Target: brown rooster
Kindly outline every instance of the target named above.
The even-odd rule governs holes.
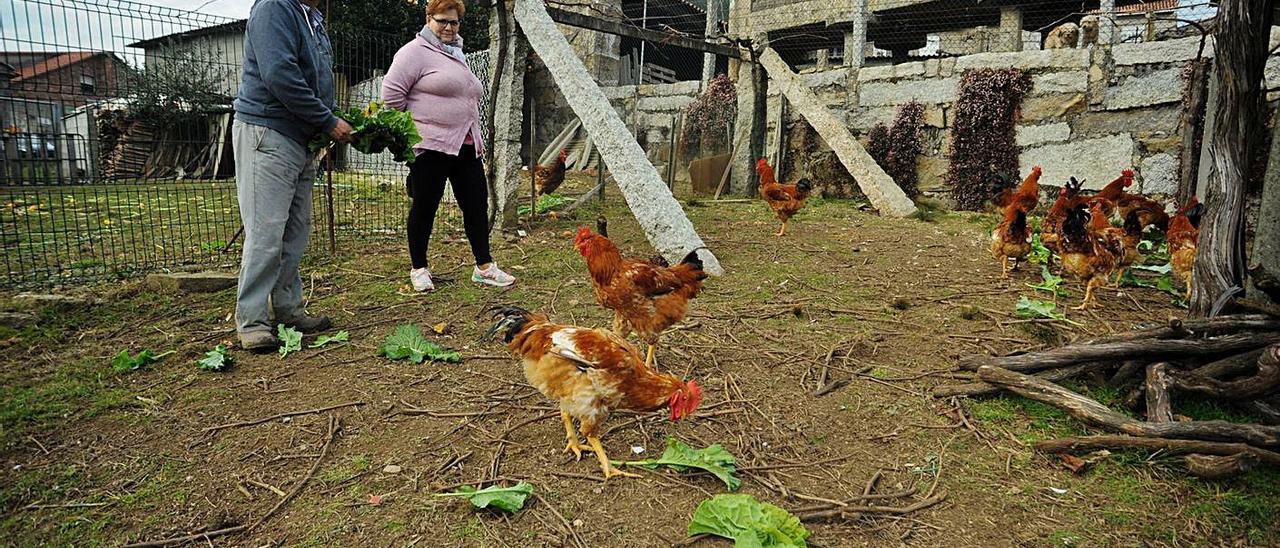
[[[649,345],[645,363],[653,366],[655,359],[655,348],[662,332],[684,319],[688,309],[688,301],[698,295],[707,276],[695,250],[686,255],[680,264],[667,268],[648,260],[634,260],[624,258],[615,244],[605,236],[591,233],[587,227],[580,227],[575,239],[575,246],[586,261],[597,300],[602,306],[615,312],[613,327],[618,336],[626,337],[632,330]]]
[[[1059,244],[1061,237],[1062,224],[1069,210],[1077,208],[1083,201],[1080,192],[1083,183],[1072,177],[1059,191],[1058,197],[1051,206],[1049,211],[1041,221],[1041,244],[1054,253],[1062,253]],[[1050,253],[1048,266],[1052,266],[1053,253]]]
[[[568,441],[565,450],[580,458],[583,450],[572,420],[578,419],[581,433],[587,440],[599,463],[606,480],[616,476],[638,476],[620,471],[612,466],[599,438],[602,425],[614,409],[648,412],[669,407],[671,420],[676,421],[690,416],[703,400],[702,390],[694,380],[686,382],[672,375],[659,372],[643,363],[636,348],[613,333],[604,330],[554,324],[544,315],[532,313],[517,307],[496,308],[496,323],[486,332],[490,341],[499,333],[511,353],[521,359],[527,381],[546,396],[558,402]]]
[[[562,149],[559,153],[555,162],[550,166],[533,166],[535,187],[539,195],[547,195],[553,193],[564,182],[566,168],[567,150]]]
[[[1103,212],[1105,216],[1110,217],[1114,209],[1114,205],[1126,194],[1126,189],[1133,185],[1134,171],[1131,169],[1126,169],[1122,171],[1122,175],[1105,186],[1091,198],[1103,199]]]
[[[1081,310],[1097,303],[1094,293],[1097,288],[1103,286],[1114,271],[1124,252],[1122,239],[1111,228],[1103,209],[1103,201],[1094,201],[1087,211],[1080,207],[1069,210],[1063,223],[1062,238],[1059,245],[1062,249],[1062,266],[1063,270],[1086,283],[1086,293],[1083,303],[1074,309]]]
[[[1199,230],[1198,226],[1203,210],[1203,205],[1199,203],[1197,198],[1193,196],[1184,206],[1177,211],[1170,221],[1166,237],[1170,258],[1171,270],[1179,279],[1185,283],[1187,300],[1190,300],[1192,284],[1192,273],[1197,247]]]
[[[794,184],[781,184],[776,181],[773,168],[763,158],[758,161],[756,169],[760,177],[760,193],[764,199],[782,222],[781,230],[775,235],[780,236],[785,235],[788,221],[793,216],[803,207],[813,188],[812,183],[807,179],[801,179]]]

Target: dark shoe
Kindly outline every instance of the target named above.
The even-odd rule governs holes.
[[[238,334],[240,345],[244,350],[254,353],[268,353],[276,351],[280,347],[280,342],[276,336],[269,331],[259,330],[243,332]]]
[[[332,322],[330,318],[326,316],[314,316],[304,313],[303,315],[285,320],[281,320],[277,323],[295,328],[300,332],[306,334],[311,334],[327,330],[332,326]]]

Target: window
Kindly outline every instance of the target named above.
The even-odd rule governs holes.
[[[80,91],[83,93],[91,94],[96,92],[96,81],[94,77],[89,75],[82,75],[80,79]]]

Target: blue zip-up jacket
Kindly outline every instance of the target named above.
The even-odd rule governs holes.
[[[245,53],[240,89],[234,103],[237,118],[247,123],[269,127],[305,145],[314,135],[331,131],[337,124],[331,43],[323,29],[312,29],[299,0],[255,0],[248,20],[244,44]]]

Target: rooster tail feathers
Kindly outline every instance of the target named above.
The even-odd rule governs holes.
[[[506,306],[487,309],[493,312],[492,317],[498,321],[486,331],[484,340],[491,341],[501,332],[503,343],[509,343],[531,319],[531,314],[528,310],[515,306]]]
[[[708,277],[704,270],[704,263],[698,255],[698,250],[696,249],[689,252],[682,260],[680,264],[683,265],[688,265],[691,272],[695,274],[698,280],[702,280]]]
[[[805,178],[801,178],[796,184],[797,189],[803,192],[809,192],[813,188],[813,184],[809,179]]]

